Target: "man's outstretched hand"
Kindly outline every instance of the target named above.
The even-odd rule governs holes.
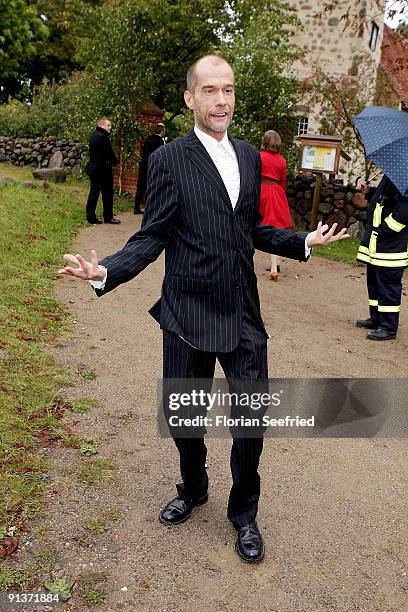
[[[326,246],[336,241],[345,239],[351,237],[345,232],[347,232],[346,228],[343,229],[334,236],[334,233],[337,227],[337,223],[335,223],[330,227],[326,224],[322,226],[322,222],[319,222],[316,230],[308,234],[306,238],[306,243],[309,248],[317,246]]]
[[[81,255],[64,254],[64,258],[67,262],[75,264],[79,267],[76,268],[67,266],[57,271],[62,274],[67,274],[89,281],[103,281],[106,274],[105,270],[99,267],[97,255],[95,250],[90,250],[91,262],[87,262]]]

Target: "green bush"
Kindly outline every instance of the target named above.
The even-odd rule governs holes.
[[[97,92],[88,76],[84,73],[78,73],[65,83],[49,84],[46,80],[35,91],[31,105],[17,100],[11,100],[6,104],[0,105],[0,135],[8,136],[34,137],[51,135],[85,143],[95,125],[98,113],[96,100]]]
[[[31,137],[52,135],[61,137],[65,136],[65,123],[64,119],[66,102],[63,88],[56,85],[49,85],[45,82],[35,94],[31,105],[15,100],[11,100],[6,104],[0,106],[0,134],[4,136],[14,136]]]
[[[130,114],[123,117],[119,117],[120,111],[107,107],[102,90],[87,72],[79,72],[72,75],[66,82],[51,84],[45,80],[35,91],[31,105],[12,99],[6,104],[0,105],[0,135],[5,136],[34,137],[42,137],[50,135],[75,141],[81,144],[86,145],[99,117],[103,115],[111,116],[114,128],[113,138],[120,136],[122,144],[122,155],[131,155],[134,151],[134,141],[142,135],[146,135],[146,129],[138,124],[135,117]],[[118,126],[121,126],[120,133],[116,132]]]
[[[25,104],[16,100],[10,100],[9,103],[0,106],[0,135],[9,136],[14,136],[23,133],[25,134],[28,129],[29,123],[29,107]]]

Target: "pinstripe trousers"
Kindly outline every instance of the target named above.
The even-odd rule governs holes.
[[[175,333],[163,330],[163,379],[188,378],[206,379],[210,382],[213,378],[217,357],[227,380],[250,379],[268,379],[267,358],[267,340],[264,330],[260,329],[259,322],[255,321],[246,305],[244,300],[244,310],[242,319],[241,336],[239,343],[234,351],[223,353],[216,353],[200,351],[184,341]],[[255,520],[260,493],[260,477],[258,473],[259,460],[263,447],[263,436],[254,438],[233,437],[230,461],[232,477],[232,486],[229,498],[227,516],[237,529]],[[207,451],[203,438],[181,438],[173,437],[180,455],[180,469],[182,481],[177,487],[179,495],[185,495],[194,499],[199,499],[207,492],[208,478],[205,467]]]

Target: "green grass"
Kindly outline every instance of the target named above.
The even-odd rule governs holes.
[[[73,401],[72,404],[72,411],[78,414],[83,414],[88,412],[91,408],[92,407],[96,405],[96,400],[92,398],[87,397],[83,397],[81,398]]]
[[[0,565],[0,593],[6,592],[10,588],[14,586],[19,585],[23,582],[23,577],[22,572],[14,570],[10,568],[5,565]]]
[[[340,241],[336,242],[326,247],[317,247],[313,248],[313,254],[329,259],[357,265],[356,258],[357,251],[361,241],[351,238]]]
[[[51,573],[51,570],[56,561],[56,556],[53,550],[49,549],[41,549],[36,553],[37,562],[41,570]]]
[[[42,571],[40,566],[36,563],[28,563],[18,569],[8,567],[6,563],[0,563],[0,594],[5,592],[11,588],[15,589],[26,590],[34,586],[38,573]]]
[[[81,463],[76,469],[75,472],[78,482],[90,486],[100,487],[105,481],[111,477],[114,469],[114,466],[111,461],[105,458],[100,458]]]
[[[105,601],[107,597],[107,593],[105,591],[98,589],[88,589],[83,592],[82,599],[86,605],[87,604],[93,606],[101,605]]]
[[[95,507],[90,514],[89,521],[82,526],[95,535],[99,535],[107,531],[112,524],[120,520],[120,514],[114,509]]]
[[[86,380],[94,380],[96,377],[96,375],[92,370],[88,369],[81,372],[81,374],[82,378]]]
[[[62,428],[60,419],[68,406],[59,397],[59,389],[69,382],[72,374],[62,368],[51,354],[50,347],[58,345],[68,330],[68,316],[55,297],[53,285],[62,262],[62,254],[68,251],[73,237],[80,227],[86,224],[84,210],[89,184],[70,177],[64,185],[51,184],[49,190],[28,189],[18,185],[0,186],[0,465],[0,524],[19,525],[28,518],[41,516],[42,499],[47,482],[46,473],[49,467],[37,452],[39,445],[53,441],[78,447],[81,440]],[[11,176],[20,181],[32,178],[30,169],[0,163],[0,176]],[[131,208],[133,203],[129,200],[120,202],[119,209]],[[76,406],[79,412],[85,412],[92,402]],[[3,584],[10,581],[13,577],[4,575]]]
[[[78,593],[84,603],[90,606],[94,606],[101,605],[107,599],[107,592],[101,587],[109,577],[103,572],[92,572],[87,574],[83,574],[78,577],[76,584],[78,591]]]
[[[101,520],[96,517],[93,517],[84,527],[89,530],[92,534],[97,535],[99,535],[106,532],[107,528]]]

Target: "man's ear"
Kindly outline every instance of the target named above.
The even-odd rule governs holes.
[[[192,110],[194,109],[193,96],[191,92],[187,90],[184,93],[184,100],[187,107]]]

